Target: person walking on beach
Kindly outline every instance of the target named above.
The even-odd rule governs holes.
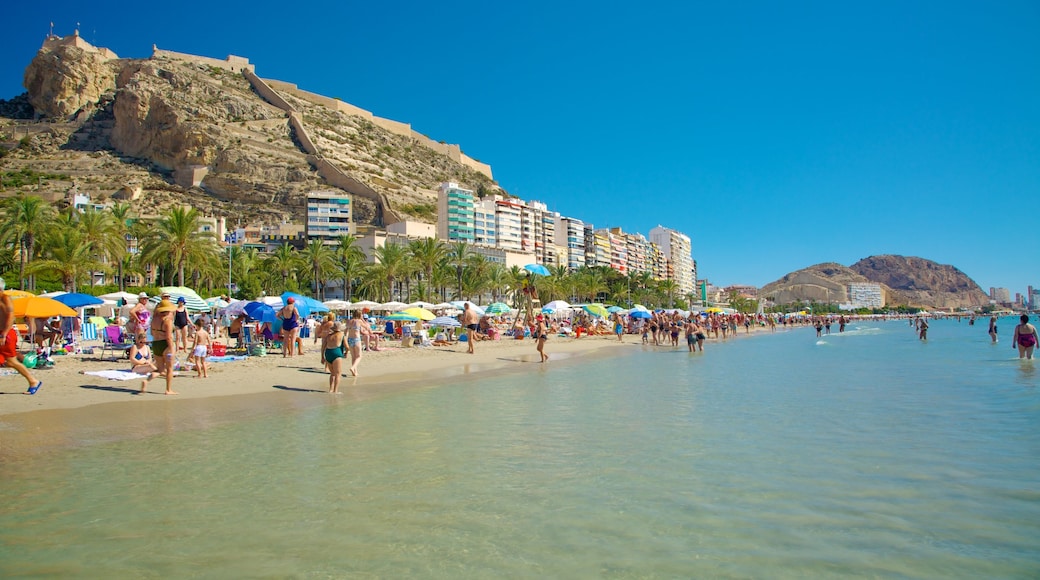
[[[1032,359],[1034,349],[1040,342],[1040,338],[1034,325],[1029,323],[1029,318],[1027,314],[1023,314],[1020,318],[1020,324],[1016,326],[1013,337],[1013,346],[1018,348],[1020,359]]]
[[[620,313],[614,313],[614,330],[619,342],[623,342],[624,326],[622,316]]]
[[[346,326],[346,344],[351,356],[351,362],[350,371],[353,376],[358,376],[358,367],[362,354],[362,340],[365,327],[367,326],[361,318],[361,312],[355,311]]]
[[[157,306],[151,321],[151,333],[153,337],[152,350],[156,362],[157,372],[165,377],[166,395],[175,395],[179,393],[172,391],[172,380],[176,346],[174,340],[173,314],[176,310],[176,306],[164,297]]]
[[[339,394],[339,384],[342,371],[342,362],[345,357],[345,332],[346,325],[341,322],[337,322],[333,326],[331,331],[322,339],[321,356],[323,363],[327,364],[330,373],[328,394]]]
[[[6,291],[6,285],[4,280],[0,277],[0,364],[14,369],[28,381],[29,387],[25,394],[35,395],[42,385],[42,381],[38,381],[19,359],[17,351],[18,333],[14,326],[14,309],[10,295]]]
[[[544,351],[545,343],[548,337],[548,328],[545,322],[544,316],[542,314],[538,314],[536,318],[537,323],[535,328],[536,344],[536,348],[541,358],[540,362],[544,363],[549,357]]]
[[[287,297],[285,306],[277,312],[278,318],[282,320],[282,352],[283,358],[288,357],[293,357],[295,351],[297,334],[300,321],[300,315],[298,310],[295,305],[295,299],[292,297]]]
[[[196,329],[193,342],[191,354],[195,361],[198,378],[208,378],[208,371],[207,358],[209,349],[212,342],[209,334],[204,325],[204,321],[200,318],[196,323]]]
[[[988,332],[991,338],[993,344],[997,344],[998,340],[997,318],[994,314],[990,319]]]
[[[472,309],[468,301],[464,305],[464,310],[462,314],[462,323],[469,331],[467,334],[467,342],[468,346],[467,351],[470,354],[474,354],[474,344],[476,340],[476,335],[478,328],[478,324],[479,318],[475,310]]]

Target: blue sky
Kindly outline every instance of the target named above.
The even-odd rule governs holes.
[[[111,3],[104,8],[82,3],[15,4],[0,70],[0,99],[20,94],[22,74],[53,22],[60,36],[79,26],[83,37],[124,57],[148,57],[152,46],[221,58],[231,53],[251,58],[260,76],[284,80],[406,123],[435,139],[460,144],[467,154],[492,165],[498,183],[511,193],[596,225],[645,233],[660,223],[690,235],[700,276],[718,284],[766,284],[791,271],[820,262],[850,264],[873,254],[912,255],[959,267],[983,287],[998,286],[1025,293],[1027,285],[1040,286],[1040,236],[1036,226],[1040,184],[1040,3],[1034,2],[520,2],[311,2],[291,11],[274,2],[226,3],[187,1],[168,11],[165,4]]]

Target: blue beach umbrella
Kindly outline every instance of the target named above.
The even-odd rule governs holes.
[[[644,310],[634,310],[628,315],[632,318],[639,319],[650,319],[652,316],[648,311]]]
[[[607,310],[611,314],[624,310],[624,309],[618,306],[614,305],[611,306],[607,308]]]
[[[524,269],[531,273],[535,275],[545,276],[549,276],[550,272],[544,265],[538,264],[529,264],[524,266]]]
[[[89,306],[94,306],[103,304],[105,300],[90,295],[79,293],[67,293],[52,297],[53,299],[66,305],[72,308],[77,308]]]
[[[329,312],[329,308],[319,301],[315,299],[292,292],[287,292],[282,293],[281,297],[283,304],[286,303],[287,298],[292,297],[301,316],[306,317],[313,313]]]
[[[457,319],[450,317],[446,316],[442,316],[434,319],[429,322],[431,326],[436,326],[452,328],[456,328],[461,326],[461,324]]]
[[[268,322],[272,323],[276,322],[277,318],[274,308],[261,302],[253,301],[248,303],[244,306],[243,311],[249,318],[263,322]]]
[[[493,315],[497,315],[511,312],[513,309],[506,304],[501,302],[494,302],[486,307],[484,310],[485,314],[495,316]]]

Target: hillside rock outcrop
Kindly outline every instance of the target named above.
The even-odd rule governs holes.
[[[849,299],[848,284],[855,282],[869,282],[870,280],[847,267],[836,263],[821,263],[787,274],[782,278],[761,288],[758,294],[778,304],[785,304],[800,301],[804,302],[843,303]]]
[[[942,308],[958,308],[982,306],[989,303],[988,297],[974,281],[954,266],[940,264],[923,258],[894,255],[879,255],[862,259],[849,267],[854,271],[872,281],[884,284],[890,287],[901,302],[912,305],[931,306]]]
[[[74,46],[59,46],[51,48],[42,47],[26,69],[23,82],[28,94],[29,101],[37,113],[50,119],[65,120],[77,113],[85,107],[92,106],[100,100],[102,95],[115,89],[116,70],[102,54]]]

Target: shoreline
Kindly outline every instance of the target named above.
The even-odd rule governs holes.
[[[278,354],[210,365],[210,378],[196,379],[193,371],[181,371],[172,384],[178,395],[164,396],[164,380],[152,379],[145,395],[137,394],[140,382],[110,380],[80,372],[126,368],[126,361],[98,361],[95,355],[68,355],[55,358],[55,367],[37,372],[44,385],[36,396],[24,395],[25,381],[20,375],[0,376],[0,415],[0,462],[95,444],[137,439],[186,430],[204,429],[223,424],[335,404],[349,404],[416,389],[438,387],[454,381],[472,380],[501,374],[527,372],[541,366],[533,340],[479,341],[474,355],[467,354],[465,342],[448,347],[403,348],[385,345],[381,351],[364,353],[359,369],[362,376],[342,378],[340,395],[327,394],[328,375],[319,364],[316,345],[306,344],[304,355],[285,359]],[[554,337],[546,344],[550,365],[566,365],[590,361],[635,347],[686,351],[685,339],[681,337],[679,346],[644,346],[639,335],[628,335],[619,343],[614,336]],[[706,341],[706,351],[731,341],[769,332],[767,328],[752,328],[751,332]]]

